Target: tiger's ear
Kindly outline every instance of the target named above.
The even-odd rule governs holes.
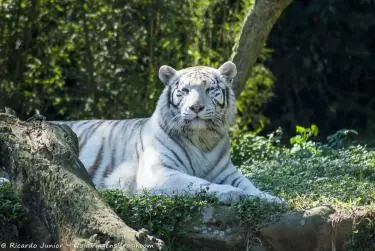
[[[233,79],[236,76],[237,72],[236,66],[233,62],[229,61],[228,61],[221,65],[218,70],[221,74],[222,75],[227,78],[229,79]]]
[[[159,75],[158,75],[160,80],[166,85],[167,85],[170,79],[175,75],[177,71],[173,68],[169,66],[165,65],[164,65],[160,67],[159,71]]]

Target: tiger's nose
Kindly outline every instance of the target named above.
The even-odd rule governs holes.
[[[204,109],[204,106],[202,105],[196,104],[198,105],[193,105],[189,107],[190,109],[196,113],[198,113]]]

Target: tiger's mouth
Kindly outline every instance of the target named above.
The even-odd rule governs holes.
[[[195,130],[199,130],[206,129],[208,124],[208,120],[201,118],[198,116],[195,117],[190,119],[185,119],[185,125],[189,128]]]
[[[186,124],[190,124],[199,122],[203,122],[206,120],[202,118],[201,118],[197,116],[196,117],[188,119],[184,119],[184,121]]]

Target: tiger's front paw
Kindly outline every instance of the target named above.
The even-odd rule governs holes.
[[[259,197],[264,200],[271,203],[278,204],[287,204],[285,200],[281,198],[271,195],[267,193],[263,192],[264,193],[259,194]]]
[[[216,194],[217,198],[218,196],[219,201],[223,203],[228,204],[240,201],[242,199],[246,198],[247,196],[245,192],[243,190],[235,188],[229,188]]]

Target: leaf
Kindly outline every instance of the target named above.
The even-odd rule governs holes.
[[[319,128],[316,126],[318,125],[312,124],[310,128],[313,135],[316,136],[317,136],[319,132]]]
[[[304,133],[306,130],[307,129],[301,126],[297,125],[296,128],[296,133]]]

